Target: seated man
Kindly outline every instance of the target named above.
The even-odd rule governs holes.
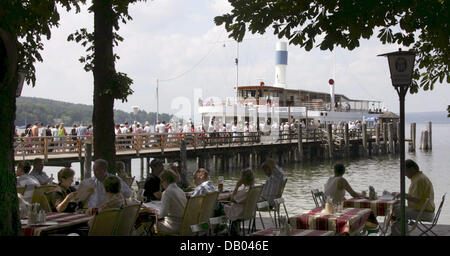
[[[405,174],[411,181],[411,183],[407,194],[405,194],[405,198],[407,201],[407,207],[405,207],[406,219],[415,219],[419,213],[427,198],[429,199],[428,203],[425,206],[424,211],[421,217],[421,220],[432,221],[434,214],[435,209],[434,198],[434,191],[433,186],[431,182],[427,176],[421,172],[418,165],[413,160],[409,159],[405,161]],[[399,217],[398,219],[397,217],[393,224],[391,231],[391,235],[399,235],[401,230]],[[400,216],[400,204],[397,204],[393,210],[393,216]],[[400,198],[401,194],[396,192],[395,198]]]
[[[264,171],[267,177],[263,189],[261,196],[261,200],[268,201],[271,207],[275,206],[273,200],[281,196],[280,194],[283,184],[285,177],[283,170],[277,165],[274,159],[268,158],[262,165],[261,167]]]
[[[42,159],[38,158],[35,158],[33,161],[33,169],[30,173],[30,175],[34,176],[40,183],[42,185],[51,185],[53,180],[53,176],[49,178],[47,174],[43,171],[44,164]]]
[[[196,196],[206,195],[207,193],[217,191],[212,181],[209,180],[209,175],[207,170],[203,168],[200,168],[193,174],[194,180],[195,185],[197,186],[194,190],[191,196],[193,197]]]
[[[347,191],[351,196],[356,198],[363,197],[362,194],[355,192],[352,188],[348,182],[343,176],[345,173],[345,166],[340,163],[334,165],[334,176],[330,177],[324,186],[324,194],[327,199],[330,198],[332,199],[333,203],[339,203],[345,201],[345,192]]]
[[[147,178],[144,185],[144,192],[143,196],[147,197],[146,198],[146,201],[159,200],[161,199],[161,181],[159,177],[159,176],[164,169],[164,167],[162,163],[159,159],[153,159],[150,164],[150,165],[152,172]]]
[[[129,198],[132,193],[128,186],[123,180],[116,176],[112,174],[108,173],[108,164],[105,160],[101,159],[97,159],[94,163],[93,167],[94,173],[94,177],[89,178],[81,182],[79,190],[83,186],[88,186],[93,188],[92,194],[88,197],[87,204],[87,208],[98,208],[106,202],[108,198],[103,184],[105,180],[109,177],[115,177],[121,182],[120,191],[124,198]]]
[[[40,184],[38,180],[33,176],[29,175],[30,169],[31,171],[31,166],[29,162],[19,162],[17,166],[16,176],[17,178],[17,187],[23,187],[27,186],[25,193],[24,191],[23,199],[29,203],[31,203],[33,192],[35,187],[40,186]]]

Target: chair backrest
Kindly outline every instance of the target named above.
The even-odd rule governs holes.
[[[40,209],[41,209],[47,212],[52,212],[52,208],[51,207],[47,196],[48,192],[50,192],[57,188],[56,186],[52,185],[45,185],[43,186],[39,186],[34,188],[32,199],[31,203],[39,203],[40,205]]]
[[[203,201],[204,201],[206,196],[204,195],[202,196],[197,196],[187,199],[187,201],[182,220],[182,223],[180,227],[179,234],[179,235],[184,236],[192,235],[192,232],[190,226],[193,225],[199,224],[199,222],[198,222],[202,206]]]
[[[110,236],[114,235],[120,216],[121,212],[121,209],[110,209],[98,212],[94,215],[94,216],[88,235],[91,236]]]
[[[131,235],[131,233],[136,222],[137,216],[138,218],[140,208],[142,203],[133,203],[122,207],[121,212],[118,222],[117,226],[114,232],[114,235],[119,236],[127,236]]]
[[[17,193],[22,194],[20,195],[24,195],[25,191],[26,191],[27,185],[23,186],[25,187],[16,187],[17,191]]]
[[[433,226],[436,225],[440,215],[445,199],[446,193],[444,193],[444,196],[443,194],[442,199],[438,209],[436,212],[436,213],[433,219],[432,224]]]
[[[218,191],[214,192],[210,192],[205,195],[205,198],[202,204],[202,209],[200,213],[198,223],[208,222],[211,217],[213,217],[214,211],[216,207],[219,193]]]
[[[412,228],[407,230],[407,234],[409,234],[414,230],[416,229],[418,222],[421,218],[423,214],[425,208],[429,200],[429,198],[426,198],[425,202],[424,203],[421,208],[421,209],[415,219],[414,224]]]
[[[257,201],[258,201],[262,192],[263,188],[264,185],[260,185],[252,187],[251,187],[248,192],[247,197],[245,201],[243,213],[242,220],[248,220],[253,219],[255,214],[257,205]]]
[[[279,198],[282,197],[282,196],[284,192],[285,187],[288,179],[286,177],[283,181],[283,183],[281,187],[281,192],[280,190]]]
[[[317,207],[323,207],[325,204],[325,197],[323,192],[318,190],[319,189],[314,189],[310,191],[312,192],[311,193],[316,206]]]

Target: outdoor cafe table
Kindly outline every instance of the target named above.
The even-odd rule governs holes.
[[[322,230],[301,229],[292,229],[290,235],[291,236],[332,236],[336,233],[332,231]],[[268,228],[251,234],[248,236],[274,236],[274,232],[278,232],[281,230],[278,228]]]
[[[326,213],[321,213],[324,207],[320,207],[313,209],[306,213],[289,218],[290,224],[293,228],[302,229],[329,230],[333,231],[337,234],[353,235],[360,231],[365,225],[367,221],[377,224],[378,223],[371,209],[357,208],[345,208],[339,213],[330,214]]]
[[[395,200],[391,199],[390,200],[380,199],[374,200],[357,198],[353,198],[344,201],[343,206],[345,208],[370,208],[373,212],[375,216],[385,216],[390,206],[394,204],[399,203],[399,200]]]
[[[69,228],[85,224],[93,217],[92,215],[84,214],[68,213],[64,213],[50,212],[46,214],[46,222],[28,225],[28,220],[29,219],[25,218],[21,220],[22,225],[21,226],[24,236],[39,236],[44,233],[53,233],[59,230],[66,230]]]

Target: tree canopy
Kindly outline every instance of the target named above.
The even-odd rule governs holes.
[[[242,41],[247,30],[254,34],[257,33],[264,34],[269,27],[273,28],[274,34],[280,38],[287,38],[290,44],[297,45],[309,51],[314,47],[318,47],[322,50],[332,50],[337,46],[350,50],[360,46],[360,40],[372,38],[375,32],[377,37],[383,44],[390,43],[397,43],[417,52],[413,83],[410,90],[411,93],[417,93],[420,86],[425,90],[433,89],[437,81],[450,83],[449,68],[450,53],[449,48],[449,38],[450,30],[448,25],[450,8],[448,0],[386,0],[374,1],[340,0],[333,1],[325,0],[308,0],[304,1],[290,0],[228,0],[233,8],[230,12],[214,18],[216,25],[224,25],[231,38]]]

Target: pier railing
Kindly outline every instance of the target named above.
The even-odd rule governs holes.
[[[204,132],[182,133],[154,133],[128,134],[116,135],[115,139],[116,153],[129,153],[134,152],[137,154],[153,151],[160,151],[162,152],[173,149],[179,149],[181,145],[181,141],[184,140],[187,148],[195,149],[219,147],[226,147],[249,146],[259,144],[285,144],[298,142],[298,130],[261,132]],[[69,154],[73,157],[83,157],[86,143],[92,144],[92,149],[94,152],[93,141],[93,136],[82,136],[66,135],[68,136],[42,137],[14,137],[14,148],[16,157],[34,156],[46,159],[51,155],[57,156],[58,155]],[[324,130],[317,128],[302,128],[302,142],[323,142],[327,141],[328,135]],[[333,137],[333,141],[337,142],[344,138],[344,133],[343,129],[337,129],[332,131]],[[349,139],[359,139],[363,136],[361,131],[349,131]],[[367,129],[368,138],[371,138],[375,133],[374,129]]]

